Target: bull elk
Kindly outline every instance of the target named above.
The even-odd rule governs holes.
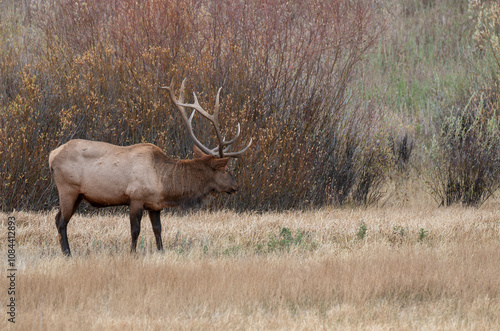
[[[183,121],[194,144],[194,159],[176,160],[169,157],[158,147],[152,144],[144,143],[128,146],[118,146],[102,142],[83,140],[72,140],[51,151],[49,158],[49,165],[58,191],[60,208],[55,218],[61,247],[64,254],[70,256],[70,250],[67,235],[67,224],[83,199],[95,207],[128,205],[130,212],[131,238],[131,252],[135,252],[140,231],[141,218],[144,210],[148,211],[156,241],[157,250],[162,250],[160,211],[164,208],[199,202],[210,193],[235,193],[238,189],[238,184],[227,165],[229,160],[243,155],[251,145],[252,138],[245,148],[237,152],[229,152],[229,147],[236,142],[240,134],[240,124],[234,138],[227,142],[221,135],[218,118],[220,88],[217,93],[214,111],[211,115],[200,106],[195,93],[193,104],[184,103],[185,79],[181,85],[179,98],[175,98],[173,80],[169,86],[161,87],[168,90],[171,100],[179,111]],[[199,113],[213,124],[218,140],[218,146],[211,149],[202,144],[194,135],[192,121],[195,113]],[[185,108],[192,108],[193,112],[188,119]]]

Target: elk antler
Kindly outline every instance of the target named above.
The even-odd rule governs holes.
[[[228,141],[225,141],[220,132],[218,117],[220,88],[217,93],[214,111],[212,115],[203,109],[198,102],[197,95],[193,92],[194,98],[194,104],[188,104],[184,103],[184,93],[186,77],[181,84],[179,99],[176,98],[173,91],[174,87],[174,80],[173,78],[169,86],[164,86],[161,88],[168,89],[172,102],[176,105],[180,112],[183,120],[186,125],[189,134],[196,146],[200,148],[204,153],[215,156],[218,155],[222,158],[225,157],[238,157],[244,154],[252,144],[252,138],[245,148],[237,152],[229,152],[230,146],[236,142],[240,134],[240,125],[238,122],[237,132],[234,138]],[[216,131],[217,138],[220,145],[212,149],[205,146],[198,140],[194,134],[192,126],[192,121],[196,112],[196,111],[212,123]],[[185,107],[192,108],[194,109],[190,117],[188,119]]]

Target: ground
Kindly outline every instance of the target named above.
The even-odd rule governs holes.
[[[148,218],[144,217],[136,256],[129,253],[130,233],[127,215],[100,211],[98,215],[75,215],[67,228],[73,256],[65,259],[60,251],[54,220],[56,210],[46,213],[17,212],[0,215],[6,234],[9,216],[14,216],[16,224],[15,273],[16,329],[65,330],[118,330],[209,329],[293,329],[306,330],[329,329],[450,329],[488,330],[500,328],[500,210],[497,201],[477,209],[457,207],[443,208],[432,207],[345,209],[326,208],[312,211],[270,213],[196,212],[183,215],[168,213],[162,214],[164,254],[155,252],[154,235]],[[2,271],[8,270],[8,245],[1,245]],[[15,329],[4,312],[0,321],[0,329]],[[1,277],[0,288],[5,295],[10,285],[8,277]]]

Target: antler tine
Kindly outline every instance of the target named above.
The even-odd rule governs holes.
[[[179,99],[178,101],[179,103],[183,103],[184,101],[184,96],[185,86],[186,78],[184,78],[181,84],[179,95]]]
[[[217,95],[217,99],[214,114],[212,115],[203,109],[199,103],[197,98],[196,93],[193,92],[194,102],[193,104],[187,104],[181,103],[180,106],[193,108],[197,111],[204,117],[208,119],[214,126],[219,144],[223,146],[224,145],[224,141],[221,134],[218,121],[218,114],[219,102],[218,104],[219,92]],[[224,157],[223,150],[219,149],[218,151],[221,158]],[[219,91],[220,93],[220,88]]]
[[[222,146],[229,146],[235,143],[238,139],[241,131],[240,127],[240,123],[238,123],[237,128],[237,133],[236,133],[234,138],[229,141],[225,141],[225,137],[222,144]],[[211,150],[217,152],[219,151],[219,146],[218,146]],[[226,155],[226,152],[229,151],[229,147],[222,150],[224,151],[224,155]]]
[[[229,141],[226,142],[226,141],[223,143],[227,146],[234,144],[238,139],[240,135],[241,130],[240,127],[240,123],[238,123],[237,128],[237,133],[236,133],[234,138]]]
[[[218,90],[216,97],[216,101],[214,109],[214,119],[218,122],[219,105],[219,101],[220,93],[222,89],[222,87],[221,86]]]
[[[182,81],[180,91],[179,99],[176,98],[174,92],[173,92],[175,81],[175,80],[176,79],[172,78],[169,86],[164,86],[160,87],[163,89],[167,89],[169,92],[171,98],[174,103],[175,104],[182,103],[184,102],[183,97],[183,93],[184,91],[186,78]],[[184,111],[181,111],[181,113],[185,113],[185,109]]]
[[[252,145],[253,139],[251,138],[247,146],[243,149],[237,152],[224,153],[224,156],[227,157],[239,157],[243,155],[249,148]]]
[[[194,102],[193,104],[182,104],[182,106],[189,107],[195,109],[203,116],[208,119],[213,123],[217,123],[215,116],[210,114],[202,108],[198,101],[198,99],[195,92],[193,92]]]
[[[239,157],[243,155],[249,148],[252,145],[253,139],[251,138],[247,146],[243,149],[237,152],[229,152],[229,151],[231,147],[230,145],[223,150],[223,153],[225,157]],[[219,149],[219,147],[217,147],[212,150],[216,153]]]
[[[213,152],[199,141],[194,134],[192,127],[192,122],[195,112],[194,110],[188,120],[185,108],[183,103],[184,101],[184,93],[186,77],[183,81],[181,85],[179,99],[176,98],[174,92],[173,93],[174,87],[174,79],[173,77],[169,86],[163,86],[162,88],[168,90],[172,101],[176,106],[179,110],[183,121],[185,124],[189,134],[195,145],[201,149],[205,153],[211,155],[218,155]]]

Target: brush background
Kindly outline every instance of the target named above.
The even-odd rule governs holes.
[[[57,205],[57,194],[48,170],[48,153],[71,138],[99,140],[122,145],[144,142],[154,143],[175,158],[191,157],[192,144],[176,111],[162,86],[188,77],[187,94],[197,92],[201,105],[211,112],[217,91],[221,86],[221,123],[227,137],[232,136],[239,121],[243,131],[239,149],[252,137],[254,144],[245,156],[232,164],[241,186],[240,194],[208,201],[209,208],[239,210],[284,210],[333,205],[412,204],[423,190],[433,196],[436,204],[482,204],[500,185],[500,133],[497,78],[500,50],[488,45],[488,36],[476,36],[478,31],[489,31],[478,25],[480,9],[469,10],[469,1],[369,0],[292,1],[159,1],[80,1],[58,0],[48,2],[3,0],[0,4],[0,186],[1,210],[48,210]],[[214,146],[213,127],[198,117],[194,129],[201,142]],[[461,114],[465,109],[472,119],[462,120]]]

